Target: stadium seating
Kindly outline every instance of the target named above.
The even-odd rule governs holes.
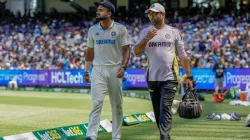
[[[0,28],[0,69],[84,69],[87,34],[88,28],[96,22],[95,20],[84,21],[80,21],[76,23],[68,21],[57,19],[45,21],[41,20],[31,20],[23,20],[16,22],[1,21]],[[223,15],[218,18],[209,18],[197,20],[197,17],[191,17],[187,20],[182,17],[177,17],[181,19],[174,23],[168,23],[172,26],[179,28],[182,33],[184,41],[186,52],[191,61],[191,66],[194,68],[212,68],[217,61],[222,57],[225,61],[226,68],[249,68],[250,60],[250,20],[249,16],[245,15],[236,16],[232,15]],[[138,40],[140,31],[149,24],[143,22],[138,18],[134,18],[133,23],[127,24],[122,21],[119,21],[127,26],[130,35],[134,43]],[[129,64],[129,68],[140,68],[145,69],[147,65],[147,57],[144,52],[140,57],[136,57],[132,52]]]

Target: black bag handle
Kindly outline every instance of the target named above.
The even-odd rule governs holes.
[[[196,96],[195,89],[190,90],[192,89],[186,89],[185,92],[184,96],[182,98],[183,102],[185,100],[194,101],[198,101]]]

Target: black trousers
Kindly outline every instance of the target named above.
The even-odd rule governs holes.
[[[178,81],[176,80],[172,80],[174,81],[148,81],[148,86],[152,102],[154,112],[156,120],[157,125],[160,131],[160,140],[170,140],[170,134],[172,126],[172,119],[171,108],[177,89]]]

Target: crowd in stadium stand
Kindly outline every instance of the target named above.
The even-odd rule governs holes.
[[[250,20],[249,14],[238,16],[233,16],[225,15],[219,18],[207,18],[204,20],[198,20],[198,16],[188,20],[184,23],[182,18],[177,19],[180,22],[169,24],[180,29],[183,34],[185,45],[186,52],[191,60],[191,66],[195,68],[213,68],[214,64],[218,62],[219,59],[224,59],[226,68],[249,68],[250,64],[250,24]],[[140,57],[131,57],[131,68],[146,68],[146,55],[144,54]],[[140,29],[140,25],[138,29],[136,26],[132,32],[133,40],[137,40]]]
[[[18,18],[18,20],[0,20],[0,69],[84,69],[85,54],[88,28],[96,22],[93,20],[88,20],[77,22],[70,22],[64,19],[44,20],[39,20],[31,18]],[[197,16],[186,18],[176,16],[173,20],[167,21],[171,26],[175,26],[181,30],[184,39],[186,52],[191,60],[191,66],[194,68],[212,68],[219,59],[224,59],[226,68],[249,68],[250,64],[250,18],[249,14],[244,14],[239,16],[231,15],[224,15],[219,17],[213,18]],[[129,34],[135,43],[137,41],[140,31],[143,27],[148,26],[148,23],[138,18],[132,18],[133,22],[128,24],[126,22],[120,21],[128,27]],[[132,52],[129,67],[132,68],[140,68],[145,69],[147,64],[147,58],[146,54],[143,54],[139,57],[134,56]]]

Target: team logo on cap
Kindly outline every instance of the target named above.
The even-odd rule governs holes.
[[[168,34],[166,34],[165,37],[166,39],[170,39],[172,37]]]
[[[155,5],[154,3],[151,7],[151,8],[155,7]]]
[[[114,32],[111,32],[111,35],[114,36],[116,35],[116,32],[112,31]]]

